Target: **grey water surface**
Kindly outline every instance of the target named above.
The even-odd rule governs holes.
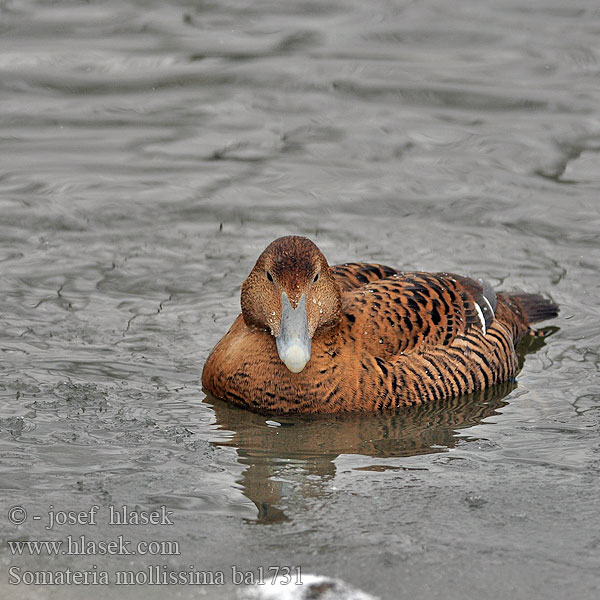
[[[335,578],[380,599],[594,599],[600,597],[600,13],[598,1],[432,0],[203,0],[153,1],[1,0],[0,13],[0,598],[237,598],[242,592],[231,569],[253,576],[274,566]],[[239,286],[270,240],[290,233],[312,237],[332,263],[363,259],[411,269],[445,270],[487,278],[498,288],[543,292],[562,305],[556,332],[527,357],[516,383],[448,403],[383,414],[314,419],[262,417],[205,397],[199,384],[203,361],[239,312]],[[29,585],[16,575],[69,569],[109,576],[108,584]],[[224,585],[153,585],[142,583],[152,565],[163,572],[223,574]],[[15,550],[8,541],[68,540],[93,543],[67,554]],[[157,524],[109,524],[110,509],[137,512],[172,511]],[[154,555],[102,553],[99,544],[118,540],[156,542]],[[115,586],[116,571],[141,572],[139,584]]]

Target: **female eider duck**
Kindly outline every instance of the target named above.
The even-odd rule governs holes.
[[[518,369],[516,344],[531,331],[530,324],[557,316],[559,306],[535,294],[495,292],[487,282],[446,273],[402,272],[387,266],[368,263],[349,263],[330,267],[316,244],[304,237],[290,236],[275,240],[262,253],[241,289],[241,313],[208,357],[201,376],[204,389],[214,396],[251,410],[268,413],[330,413],[346,411],[368,411],[419,404],[428,400],[447,398],[482,389],[514,377]]]

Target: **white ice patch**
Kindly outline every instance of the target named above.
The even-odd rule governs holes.
[[[352,587],[341,580],[322,576],[302,573],[298,576],[301,584],[296,582],[297,574],[293,573],[288,577],[277,577],[274,582],[270,577],[265,577],[264,584],[258,584],[242,589],[238,595],[239,600],[376,600],[380,600],[374,596]]]

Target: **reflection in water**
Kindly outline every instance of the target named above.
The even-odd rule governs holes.
[[[285,512],[280,508],[287,489],[293,487],[297,495],[298,478],[300,493],[308,497],[320,497],[328,481],[335,475],[335,459],[341,454],[357,454],[381,458],[405,457],[446,451],[456,445],[456,430],[475,426],[508,403],[502,400],[518,385],[512,380],[491,388],[455,398],[429,402],[424,405],[374,413],[280,416],[268,417],[239,408],[210,396],[206,400],[214,409],[218,425],[223,429],[233,431],[233,437],[226,442],[213,442],[218,445],[236,447],[240,463],[248,466],[241,481],[245,494],[258,508],[257,523],[274,523],[288,520]],[[556,326],[538,330],[545,335],[525,337],[517,349],[521,369],[526,354],[536,352],[545,345],[545,338],[559,330]]]
[[[492,388],[450,400],[432,402],[419,406],[375,413],[355,413],[340,415],[268,417],[250,412],[211,397],[206,399],[213,406],[219,427],[235,432],[231,440],[217,444],[236,447],[240,462],[248,466],[242,480],[244,492],[258,507],[258,523],[272,523],[288,519],[280,507],[286,488],[297,485],[300,478],[300,493],[312,497],[321,496],[324,486],[335,474],[334,460],[341,454],[358,454],[381,458],[404,457],[444,451],[455,446],[455,430],[474,426],[506,404],[503,399],[516,385],[513,381]]]

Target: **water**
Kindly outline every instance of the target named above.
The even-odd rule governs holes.
[[[164,598],[235,598],[242,588],[232,585],[232,565],[245,573],[280,564],[339,579],[380,598],[597,598],[600,585],[600,413],[599,372],[600,212],[600,12],[596,2],[427,1],[201,2],[7,0],[0,3],[0,216],[0,469],[1,595],[16,598]],[[239,311],[239,287],[261,250],[274,238],[292,232],[316,240],[330,261],[371,260],[411,269],[446,270],[486,277],[498,287],[548,293],[562,306],[558,332],[527,359],[516,386],[454,403],[387,414],[318,419],[259,417],[204,397],[199,385],[202,362]],[[31,586],[10,584],[9,566],[36,571],[66,569],[143,572],[150,565],[225,573],[225,586]],[[7,540],[64,540],[68,534],[93,540],[178,541],[180,555],[13,556]],[[110,506],[172,511],[173,525],[107,525]],[[50,506],[56,511],[99,509],[97,524],[64,524],[45,531]],[[17,527],[6,517],[10,506],[24,506],[29,518]]]

